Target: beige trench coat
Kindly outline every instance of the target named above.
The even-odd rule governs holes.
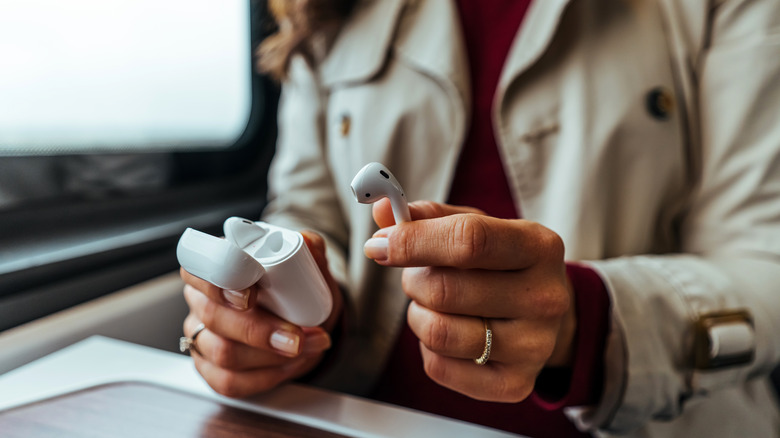
[[[496,136],[515,202],[525,218],[542,223],[563,236],[568,260],[586,261],[600,273],[612,296],[613,316],[606,354],[605,392],[598,406],[567,409],[572,421],[599,433],[665,437],[780,436],[780,420],[765,376],[780,358],[780,1],[651,0],[535,0],[531,6],[504,66],[493,109]],[[377,266],[363,256],[362,245],[376,229],[369,206],[356,204],[349,186],[351,178],[368,161],[385,163],[404,185],[408,198],[445,202],[469,118],[469,77],[457,12],[450,0],[364,0],[314,68],[296,58],[280,104],[280,137],[270,179],[272,194],[265,220],[321,232],[328,240],[331,269],[348,293],[348,334],[323,385],[358,394],[370,388],[405,318],[406,299],[400,288],[400,271]],[[748,309],[754,318],[757,347],[751,364],[704,372],[691,368],[692,326],[700,314],[739,308]],[[675,99],[672,109],[659,115],[648,110],[647,98],[656,89]]]

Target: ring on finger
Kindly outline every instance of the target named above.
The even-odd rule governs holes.
[[[481,366],[487,364],[491,353],[493,336],[492,331],[486,318],[482,318],[483,323],[485,331],[485,343],[482,355],[474,360],[476,364]]]
[[[206,328],[204,323],[200,323],[195,329],[193,333],[190,337],[184,336],[180,338],[179,343],[179,348],[182,353],[193,351],[198,354],[201,354],[197,347],[196,340],[198,335]]]

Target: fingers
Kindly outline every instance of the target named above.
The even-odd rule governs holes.
[[[301,233],[307,246],[317,262],[319,267],[321,262],[327,267],[327,260],[325,256],[326,248],[324,239],[316,232],[309,230],[302,230]]]
[[[452,268],[422,267],[422,268],[404,268],[402,280],[403,290],[411,299],[424,306],[437,312],[495,318],[523,318],[535,319],[558,318],[569,309],[570,300],[566,290],[558,284],[547,278],[538,270],[507,271],[469,270]]]
[[[431,351],[443,356],[458,359],[474,359],[482,355],[486,341],[486,332],[482,318],[438,313],[412,302],[408,307],[407,318],[410,327],[422,344]],[[543,364],[551,356],[556,344],[555,331],[539,323],[519,320],[488,319],[489,326],[493,333],[493,340],[491,348],[490,362],[508,364]],[[546,326],[552,326],[556,322],[547,322]]]
[[[418,220],[436,218],[456,214],[465,214],[470,213],[484,215],[485,213],[476,208],[464,206],[456,206],[428,201],[416,201],[409,204],[410,214],[413,221]],[[372,204],[372,214],[375,221],[380,228],[385,228],[394,225],[395,223],[390,200],[386,197]]]
[[[519,330],[515,320],[489,320],[490,327],[493,332],[491,353],[487,364],[480,366],[474,363],[474,359],[482,355],[486,340],[484,324],[480,318],[438,314],[412,302],[409,308],[408,321],[413,331],[420,339],[420,347],[426,374],[438,384],[478,400],[511,403],[519,402],[527,398],[533,391],[535,380],[544,363],[542,351],[551,351],[554,341],[546,340],[543,331],[541,336],[534,335],[534,325],[527,325],[526,330]],[[524,336],[511,336],[516,333],[528,333]]]
[[[273,352],[262,350],[222,337],[210,330],[205,329],[197,336],[197,352],[192,355],[198,354],[218,367],[231,370],[247,370],[260,367],[277,366],[287,363],[289,359]],[[184,333],[192,333],[199,322],[195,316],[189,316],[184,322]]]
[[[508,220],[489,217],[478,211],[429,202],[410,204],[413,221],[394,225],[389,201],[374,203],[374,219],[381,228],[364,246],[364,253],[381,265],[404,267],[403,290],[412,299],[407,315],[408,324],[419,339],[427,374],[437,383],[477,399],[504,402],[519,402],[530,394],[539,371],[561,351],[573,345],[572,290],[566,276],[563,241],[555,232],[537,223],[525,220]],[[481,356],[486,344],[486,330],[482,317],[487,317],[492,333],[491,355],[487,364],[479,367],[473,360]],[[570,363],[562,359],[555,363]]]
[[[321,360],[323,352],[331,347],[331,339],[325,328],[333,325],[329,320],[321,327],[299,327],[285,321],[256,305],[257,295],[262,292],[258,285],[242,291],[226,291],[181,269],[181,277],[187,284],[184,289],[184,295],[191,311],[184,324],[184,333],[192,333],[201,322],[207,327],[197,336],[197,351],[192,351],[193,360],[199,372],[213,389],[226,396],[241,397],[268,390],[289,379],[300,376],[309,371]],[[326,257],[324,240],[316,233],[303,231],[305,242],[334,296],[333,319],[337,318],[341,308],[341,297],[339,288],[329,271]]]
[[[208,329],[201,331],[197,338],[197,351],[193,354],[198,354],[208,361],[223,369],[240,371],[264,367],[279,366],[289,363],[290,359],[277,353],[259,349],[225,338]],[[318,355],[330,348],[331,342],[329,335],[320,328],[306,329],[303,345],[301,349],[301,355],[310,357]],[[195,315],[191,314],[184,321],[184,333],[192,333],[200,322]]]
[[[304,374],[316,364],[316,360],[304,357],[295,359],[282,366],[272,366],[244,371],[233,371],[222,368],[197,355],[193,355],[193,360],[196,368],[206,381],[216,392],[229,397],[243,397],[271,389],[285,381]]]
[[[467,213],[414,221],[379,230],[365,245],[365,254],[383,266],[445,266],[469,269],[513,270],[526,268],[544,260],[563,260],[563,242],[557,234],[536,223],[523,220],[505,220],[472,213]],[[449,207],[437,207],[444,211]]]
[[[304,334],[301,328],[283,320],[259,307],[254,307],[248,311],[240,312],[214,302],[208,297],[191,286],[187,285],[184,290],[184,295],[192,313],[205,324],[208,329],[225,338],[257,348],[290,357],[294,357],[301,353],[301,340]]]
[[[247,310],[255,306],[257,293],[257,289],[255,287],[238,291],[232,291],[223,289],[217,286],[191,274],[182,267],[180,270],[180,275],[183,281],[199,291],[215,302],[229,306],[239,310]]]
[[[429,350],[425,345],[421,344],[420,348],[422,355],[426,374],[433,380],[443,386],[478,400],[511,403],[517,403],[527,398],[533,390],[535,379],[540,370],[532,366],[506,365],[490,361],[486,366],[478,366],[471,360],[459,359],[443,356]]]
[[[184,322],[184,333],[191,334],[201,322],[196,310],[208,315],[207,307],[216,313],[202,323],[207,327],[197,335],[197,350],[192,350],[192,357],[198,371],[212,388],[219,393],[231,397],[242,397],[268,390],[287,380],[297,377],[311,370],[322,359],[322,353],[331,346],[330,336],[322,327],[310,327],[299,329],[302,334],[294,355],[279,346],[274,339],[278,334],[279,320],[269,319],[270,314],[258,308],[248,312],[240,312],[215,303],[191,286],[186,286],[184,295],[192,311]],[[223,334],[235,335],[236,326],[247,326],[246,318],[255,318],[258,329],[248,331],[248,337],[239,342]],[[261,339],[270,332],[267,342],[260,340],[251,345],[247,342],[254,332]],[[282,322],[283,329],[290,329],[291,324]]]

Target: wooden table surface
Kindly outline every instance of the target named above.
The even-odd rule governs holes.
[[[451,438],[456,437],[505,438],[517,436],[505,432],[305,385],[291,383],[248,399],[233,399],[219,396],[200,378],[189,357],[95,335],[0,376],[0,438],[139,437],[269,437],[346,436],[396,438]]]
[[[0,436],[7,438],[92,438],[103,437],[122,438],[155,437],[178,438],[209,437],[220,438],[255,437],[286,438],[295,437],[344,437],[333,433],[221,404],[214,401],[145,383],[116,383],[97,387],[19,407],[0,413]]]

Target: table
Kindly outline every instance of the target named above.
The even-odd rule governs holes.
[[[248,399],[237,400],[221,396],[212,391],[198,375],[188,357],[112,339],[95,336],[0,376],[0,429],[3,437],[145,437],[157,436],[170,438],[263,436],[283,438],[292,437],[447,437],[476,436],[489,438],[515,436],[507,433],[471,424],[299,384],[287,384],[267,393]]]

